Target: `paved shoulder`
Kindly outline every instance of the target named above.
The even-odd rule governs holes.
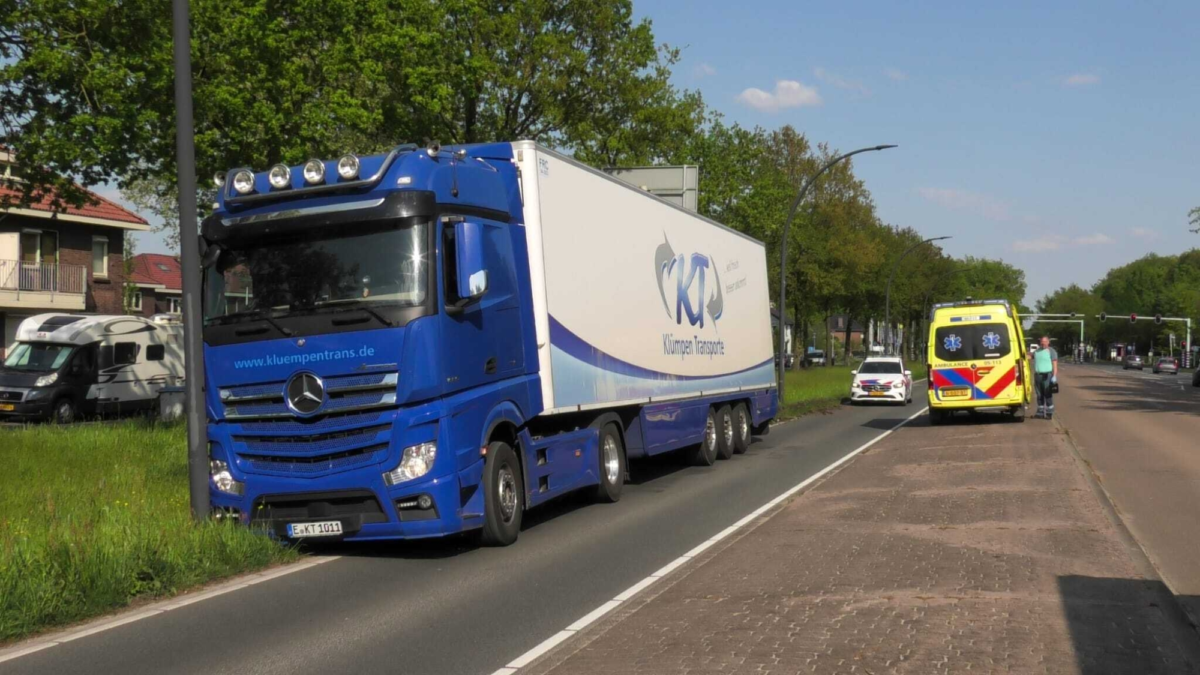
[[[1154,584],[1143,576],[1071,454],[1067,439],[1053,423],[961,422],[933,429],[923,419],[897,432],[827,480],[793,500],[761,525],[687,569],[627,612],[603,621],[533,665],[531,672],[571,673],[824,672],[963,671],[1180,673],[1192,669],[1175,628],[1155,605]]]

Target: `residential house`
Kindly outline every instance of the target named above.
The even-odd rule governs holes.
[[[15,339],[17,327],[27,317],[44,312],[123,314],[124,269],[123,246],[125,231],[148,231],[149,224],[138,215],[94,193],[89,193],[95,202],[81,207],[52,205],[53,195],[45,195],[29,204],[0,209],[0,355],[5,354]],[[0,200],[7,196],[15,200],[19,195],[20,171],[12,153],[0,147]]]
[[[182,272],[180,260],[176,256],[160,254],[139,254],[131,258],[130,284],[136,287],[128,307],[130,313],[151,317],[156,314],[173,314],[178,315],[182,313]],[[226,312],[231,313],[246,310],[252,298],[249,287],[249,276],[236,273],[232,270],[226,274]]]
[[[827,325],[829,334],[831,332],[836,339],[844,344],[846,340],[847,325],[848,317],[844,314],[836,314],[829,317]],[[865,331],[863,326],[857,320],[850,325],[849,339],[851,350],[856,351],[862,349]]]

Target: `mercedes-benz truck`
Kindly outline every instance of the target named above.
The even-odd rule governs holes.
[[[475,530],[488,545],[515,542],[524,511],[570,491],[589,490],[602,502],[619,499],[631,459],[678,450],[701,466],[746,450],[777,412],[765,252],[761,243],[531,141],[446,147],[405,145],[375,156],[350,156],[264,170],[234,169],[219,176],[217,209],[202,224],[204,351],[213,515],[264,528],[284,540],[318,537],[352,540],[431,537]]]

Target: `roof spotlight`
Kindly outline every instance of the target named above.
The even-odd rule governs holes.
[[[323,162],[317,159],[311,159],[303,166],[303,175],[307,184],[314,185],[323,183],[325,174],[325,166]]]
[[[221,172],[216,172],[213,177],[213,181],[215,186],[219,188],[224,187],[226,180],[225,173]]]
[[[286,165],[278,164],[271,168],[268,174],[268,179],[271,186],[277,189],[282,189],[290,186],[291,182],[290,170]]]
[[[352,180],[358,176],[360,168],[360,163],[358,158],[352,154],[343,155],[338,161],[337,166],[337,171],[340,178],[344,180]]]
[[[254,191],[254,176],[252,172],[246,169],[243,169],[236,172],[233,178],[233,187],[239,194],[246,195]]]

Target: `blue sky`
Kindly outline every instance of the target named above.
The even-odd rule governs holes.
[[[929,236],[953,235],[944,245],[949,254],[1001,258],[1025,270],[1031,301],[1069,282],[1089,286],[1111,269],[1150,252],[1172,254],[1200,245],[1200,235],[1188,233],[1187,210],[1200,204],[1195,160],[1200,154],[1200,55],[1195,30],[1200,24],[1200,3],[990,3],[940,3],[633,0],[637,16],[652,19],[656,39],[684,49],[674,80],[679,87],[701,90],[708,104],[740,124],[772,128],[788,124],[841,150],[892,142],[900,148],[856,159],[856,173],[864,179],[885,222],[913,227]]]
[[[1188,232],[1186,212],[1200,203],[1194,159],[1200,155],[1200,69],[1194,30],[1200,25],[1200,3],[1026,3],[941,3],[634,0],[636,15],[652,19],[656,39],[684,49],[674,80],[681,87],[701,90],[709,104],[739,124],[772,128],[788,124],[841,150],[892,142],[902,147],[857,159],[856,172],[865,179],[885,222],[912,227],[930,236],[953,235],[944,247],[950,254],[998,257],[1026,270],[1030,301],[1072,281],[1088,287],[1112,268],[1151,252],[1170,254],[1200,245],[1200,236]],[[139,235],[139,252],[165,251],[160,236]]]

